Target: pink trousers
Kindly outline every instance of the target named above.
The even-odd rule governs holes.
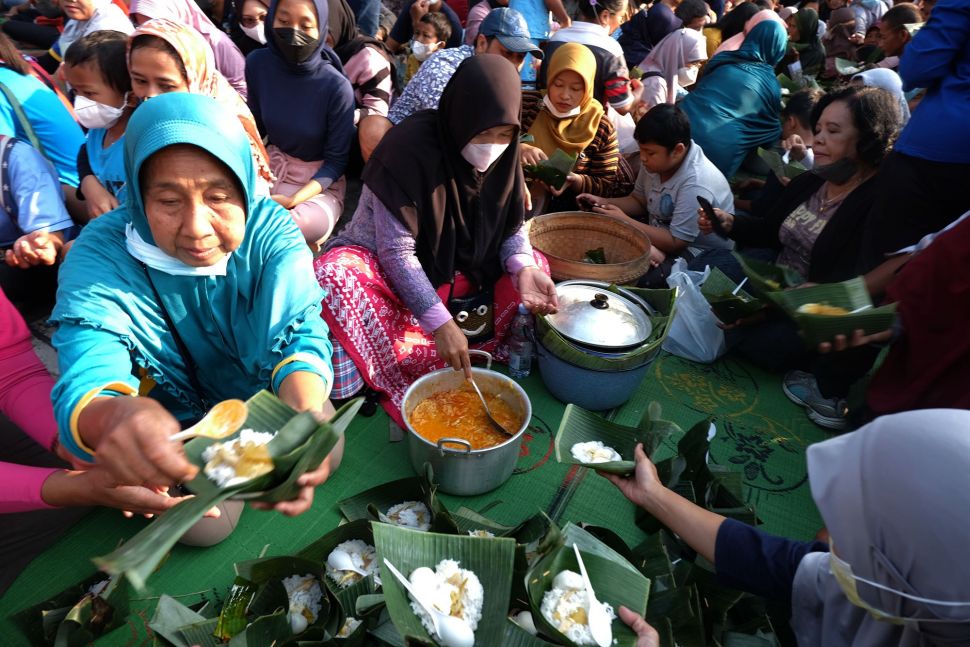
[[[290,210],[291,215],[303,234],[308,244],[315,249],[329,237],[343,210],[346,185],[345,179],[341,177],[323,192],[297,205]],[[268,151],[271,169],[277,180],[271,189],[271,194],[280,194],[291,197],[312,179],[319,169],[323,162],[317,161],[306,162],[283,152],[276,146],[270,145]]]

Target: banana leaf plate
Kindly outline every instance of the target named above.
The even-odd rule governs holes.
[[[799,285],[805,281],[798,273],[784,266],[777,265],[732,252],[733,256],[737,259],[749,280],[749,284],[758,295],[767,296],[775,292]]]
[[[129,605],[130,587],[124,577],[109,578],[102,573],[96,573],[82,581],[67,588],[50,599],[19,612],[14,618],[32,645],[51,644],[60,647],[87,644],[121,626],[127,618]]]
[[[758,148],[758,155],[769,167],[774,174],[779,178],[784,178],[793,179],[808,170],[804,165],[796,161],[785,162],[783,156],[775,151],[769,150],[762,148]]]
[[[661,409],[659,403],[651,402],[637,427],[631,427],[611,422],[592,412],[572,404],[567,405],[555,439],[556,460],[561,463],[579,465],[600,471],[623,475],[632,473],[635,468],[634,451],[637,443],[643,443],[645,452],[649,457],[661,443],[672,434],[681,431],[679,427],[671,422],[660,419]],[[570,450],[576,443],[599,441],[616,450],[622,460],[600,463],[585,463],[575,458]]]
[[[765,307],[764,301],[756,298],[742,288],[737,294],[732,294],[738,286],[717,267],[712,267],[709,276],[701,287],[701,292],[710,305],[712,310],[719,320],[726,324],[732,324],[738,320],[752,315]]]
[[[247,403],[249,414],[243,428],[266,432],[277,432],[276,437],[267,445],[275,463],[271,473],[234,486],[221,488],[201,471],[187,486],[195,495],[167,511],[112,553],[94,559],[95,564],[111,575],[125,573],[134,588],[141,591],[146,580],[181,536],[199,520],[210,508],[227,499],[241,494],[257,492],[259,501],[276,502],[295,498],[300,490],[297,479],[305,473],[316,468],[337,444],[364,401],[361,397],[349,402],[340,408],[330,422],[319,424],[310,413],[296,413],[266,390],[252,397]],[[204,464],[201,457],[203,450],[215,441],[197,437],[185,445],[186,457],[201,468]]]
[[[451,515],[437,496],[437,485],[433,480],[433,473],[429,464],[425,464],[425,475],[396,480],[379,485],[337,502],[338,507],[345,518],[349,521],[362,519],[380,521],[380,516],[394,505],[408,501],[416,501],[424,503],[432,514],[430,531],[451,534],[459,533],[459,529]]]
[[[527,176],[537,179],[558,190],[565,184],[569,173],[574,167],[577,157],[573,155],[569,155],[558,148],[549,159],[541,161],[534,165],[524,165],[523,169]]]
[[[621,605],[641,614],[646,612],[651,582],[621,555],[591,534],[572,524],[568,524],[563,530],[563,544],[538,561],[527,577],[527,586],[534,621],[541,634],[559,644],[574,647],[579,647],[555,628],[541,613],[542,598],[552,587],[552,580],[563,570],[579,571],[572,544],[578,546],[595,592],[598,599],[611,605],[616,613]],[[617,616],[612,626],[615,647],[636,647],[637,637]]]
[[[352,540],[360,540],[371,546],[374,546],[373,532],[369,520],[357,520],[339,526],[299,551],[297,556],[325,566],[330,553],[341,543]],[[380,588],[379,582],[375,580],[374,573],[342,587],[329,576],[325,577],[326,585],[339,602],[346,616],[355,616],[357,601],[361,596],[375,594]]]
[[[813,347],[823,342],[831,341],[836,335],[851,336],[855,330],[862,329],[866,335],[890,329],[896,316],[896,303],[874,308],[863,278],[857,277],[844,282],[819,285],[774,293],[771,297],[798,325],[807,344]],[[835,315],[800,313],[800,308],[809,304],[816,304],[844,309],[848,313]]]
[[[373,523],[373,529],[377,550],[382,559],[388,559],[406,578],[418,567],[435,568],[440,561],[450,559],[459,561],[461,568],[474,572],[483,586],[483,599],[482,616],[475,631],[475,642],[479,645],[502,645],[506,634],[516,541],[509,538],[490,538],[422,532],[389,524]],[[410,606],[410,598],[401,584],[382,562],[381,573],[388,613],[396,628],[409,644],[435,644]]]

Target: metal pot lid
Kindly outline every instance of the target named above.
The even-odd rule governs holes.
[[[577,282],[565,282],[557,286],[559,308],[557,313],[546,317],[549,324],[563,336],[575,342],[593,347],[608,349],[628,348],[642,344],[648,339],[652,331],[652,325],[647,313],[632,300],[602,288]]]

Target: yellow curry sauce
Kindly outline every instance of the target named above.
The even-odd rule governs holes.
[[[442,438],[458,438],[466,440],[470,443],[473,450],[483,449],[500,444],[510,438],[492,427],[477,394],[469,384],[464,384],[459,388],[437,393],[419,403],[411,413],[409,422],[419,435],[433,443]],[[522,425],[522,418],[505,402],[496,395],[483,392],[492,414],[499,423],[511,433],[516,433]]]

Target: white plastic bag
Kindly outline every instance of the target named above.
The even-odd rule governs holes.
[[[724,334],[699,287],[707,278],[710,272],[709,266],[704,272],[688,271],[685,259],[677,259],[672,266],[671,273],[667,280],[669,287],[680,289],[676,304],[676,313],[667,337],[663,345],[663,349],[682,358],[701,363],[711,363],[726,352]]]

